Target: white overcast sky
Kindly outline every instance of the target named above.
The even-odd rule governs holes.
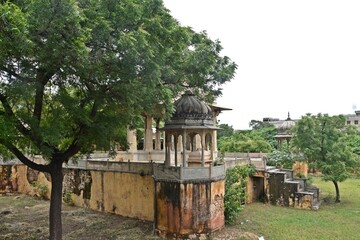
[[[234,110],[221,113],[219,117],[220,123],[225,123],[231,125],[236,129],[248,129],[248,124],[252,119],[261,120],[265,117],[270,117],[286,119],[288,111],[293,119],[299,118],[307,113],[350,114],[356,109],[360,109],[360,0],[342,0],[335,1],[329,0],[258,0],[164,0],[164,5],[182,25],[191,27],[196,31],[206,30],[211,39],[219,39],[224,47],[222,54],[229,57],[239,65],[234,79],[223,87],[223,96],[216,101],[218,106],[231,108]]]

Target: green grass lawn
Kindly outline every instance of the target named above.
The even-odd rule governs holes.
[[[340,195],[341,203],[334,203],[335,193],[335,189],[332,182],[324,182],[318,177],[313,177],[313,184],[320,188],[320,197],[323,201],[318,211],[314,211],[267,205],[260,203],[254,203],[247,205],[241,213],[237,224],[231,227],[239,229],[243,231],[257,233],[255,234],[263,236],[266,240],[271,239],[317,239],[324,239],[328,240],[333,239],[360,239],[360,179],[349,179],[339,184],[340,188]]]

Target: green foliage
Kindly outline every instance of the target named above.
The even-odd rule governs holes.
[[[46,196],[49,192],[49,188],[48,187],[45,183],[41,183],[40,181],[34,181],[32,184],[35,188],[36,195],[41,198],[46,198]]]
[[[63,201],[67,204],[73,206],[74,204],[74,200],[72,198],[72,193],[70,192],[65,192],[63,196]]]
[[[348,142],[349,140],[349,144],[353,151],[356,155],[360,156],[360,133],[356,128],[355,126],[351,125],[346,125],[347,136],[349,136],[347,139]]]
[[[109,149],[109,141],[115,141],[126,148],[126,125],[136,125],[142,113],[154,114],[165,113],[166,118],[173,110],[173,99],[187,89],[191,89],[203,99],[211,100],[221,94],[221,85],[233,78],[237,66],[229,58],[220,56],[221,46],[220,41],[212,41],[205,32],[197,33],[190,28],[181,26],[169,13],[159,0],[90,1],[74,0],[60,1],[57,5],[50,1],[37,0],[33,1],[3,1],[0,5],[0,99],[0,143],[12,148],[16,147],[21,151],[31,145],[31,149],[51,160],[54,152],[67,152],[73,155],[79,151],[86,153],[91,150],[94,143],[100,149]],[[67,160],[70,156],[65,156],[61,159]]]
[[[223,137],[231,137],[233,135],[234,131],[233,126],[229,126],[228,124],[220,124],[219,126],[220,130],[218,130],[217,137],[219,139]]]
[[[316,116],[308,114],[298,121],[293,130],[294,136],[292,140],[292,144],[294,148],[299,150],[303,153],[306,160],[310,161],[314,167],[321,171],[323,175],[323,180],[328,181],[332,181],[337,189],[337,182],[341,182],[347,179],[351,174],[359,165],[359,159],[355,156],[354,152],[352,139],[358,135],[357,132],[345,125],[345,118],[342,116],[331,116],[320,114],[316,115]],[[340,201],[338,194],[336,199]]]
[[[271,152],[267,157],[267,165],[274,166],[278,168],[285,168],[290,169],[292,168],[295,161],[304,161],[303,156],[292,151],[289,145],[285,143],[283,143],[281,149],[276,149]]]
[[[276,129],[272,127],[270,128],[264,128],[256,130],[241,130],[237,131],[232,135],[228,137],[223,137],[219,139],[218,144],[219,149],[222,153],[227,152],[262,152],[266,153],[271,151],[276,143],[275,142],[274,137],[276,133]]]
[[[249,124],[249,128],[250,127],[254,130],[256,130],[266,128],[271,128],[275,127],[271,124],[267,122],[265,122],[258,120],[251,120]]]
[[[233,224],[237,218],[243,207],[241,207],[245,204],[246,196],[246,186],[248,177],[253,175],[255,172],[255,168],[251,165],[249,166],[236,166],[226,170],[225,192],[224,203],[225,209],[224,211],[226,223]]]
[[[267,165],[271,166],[275,166],[278,168],[292,168],[293,162],[294,164],[294,159],[291,153],[287,150],[274,150],[274,151],[270,153],[267,157],[268,157],[267,161]]]

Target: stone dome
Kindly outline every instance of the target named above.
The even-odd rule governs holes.
[[[295,125],[295,121],[294,121],[290,118],[290,114],[288,112],[288,118],[281,124],[279,128],[279,132],[287,132]]]
[[[182,95],[182,97],[175,102],[175,112],[173,116],[175,118],[191,118],[204,119],[208,119],[212,117],[212,112],[210,107],[204,102],[198,99],[195,95],[190,92],[186,92],[186,93]]]

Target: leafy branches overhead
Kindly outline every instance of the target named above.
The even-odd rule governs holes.
[[[55,151],[64,151],[72,145],[72,153],[88,147],[97,139],[97,145],[108,139],[114,127],[131,123],[132,118],[144,112],[152,114],[168,114],[172,112],[172,104],[173,98],[189,87],[206,99],[210,99],[222,93],[220,86],[234,76],[236,66],[229,58],[220,56],[221,47],[220,42],[210,40],[205,32],[197,33],[187,27],[180,26],[158,0],[92,1],[59,1],[59,2],[40,1],[5,1],[0,6],[0,75],[1,95],[0,116],[8,123],[11,115],[17,126],[14,135],[19,136],[19,132],[49,159]],[[100,132],[102,137],[94,137]]]

